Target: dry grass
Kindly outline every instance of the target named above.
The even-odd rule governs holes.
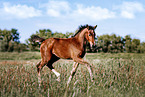
[[[145,59],[145,54],[102,54],[98,53],[100,54],[89,54],[84,58],[87,60],[92,64],[93,64],[93,73],[95,77],[95,82],[91,83],[87,69],[85,66],[80,65],[75,76],[74,76],[73,80],[70,85],[70,87],[68,91],[68,97],[101,97],[99,96],[108,97],[117,96],[122,97],[126,96],[131,97],[129,96],[137,97],[135,96],[144,97],[145,95]],[[65,60],[61,60],[54,64],[55,67],[57,71],[61,73],[61,82],[57,82],[56,80],[56,76],[46,67],[43,68],[42,73],[42,83],[40,89],[37,80],[37,74],[36,70],[35,65],[40,59],[38,56],[36,61],[35,57],[39,55],[39,53],[35,52],[28,52],[30,53],[24,52],[26,53],[21,53],[16,56],[15,54],[15,58],[11,58],[13,53],[7,53],[10,60],[5,60],[1,58],[0,67],[0,74],[1,72],[0,81],[0,96],[3,97],[16,97],[14,96],[22,97],[26,96],[27,97],[31,96],[32,97],[47,97],[48,95],[52,97],[61,97],[64,95],[66,83],[71,71],[73,62]],[[27,58],[20,57],[20,56],[24,55],[27,54]],[[4,56],[3,52],[0,56]],[[17,60],[19,55],[20,60]],[[35,56],[33,60],[32,56]]]

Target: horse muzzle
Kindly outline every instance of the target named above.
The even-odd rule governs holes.
[[[94,45],[95,47],[95,42],[93,43],[94,42],[89,42],[90,44],[91,50],[93,47]]]

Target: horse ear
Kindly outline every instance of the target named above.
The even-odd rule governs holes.
[[[97,27],[97,25],[95,25],[94,28],[95,30]]]
[[[87,23],[86,26],[88,30],[89,28],[88,24]]]

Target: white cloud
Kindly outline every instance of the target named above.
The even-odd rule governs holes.
[[[0,9],[4,16],[7,16],[9,18],[28,18],[32,17],[41,16],[41,11],[36,9],[33,7],[25,5],[19,5],[21,4],[16,5],[12,5],[9,3],[3,3],[3,7],[4,8]]]
[[[48,3],[40,5],[42,6],[40,7],[45,7],[46,9],[47,15],[54,17],[59,17],[63,15],[68,13],[70,10],[69,3],[65,1],[54,1],[50,0]]]
[[[115,7],[121,11],[121,14],[120,15],[125,18],[131,19],[135,18],[135,14],[138,12],[143,12],[144,10],[144,8],[142,4],[138,2],[123,2],[122,5],[116,6],[118,7]]]
[[[71,16],[81,19],[96,20],[102,20],[111,18],[115,18],[115,12],[110,11],[106,8],[102,8],[97,6],[90,6],[86,7],[82,5],[77,5],[77,9],[72,11],[73,12],[69,15],[73,15]]]
[[[97,6],[85,6],[80,4],[74,5],[72,6],[77,6],[73,8],[75,9],[71,8],[72,4],[68,3],[70,2],[64,1],[50,1],[46,4],[41,4],[41,7],[46,8],[47,14],[48,16],[62,18],[74,20],[76,19],[79,20],[102,20],[112,18],[116,17],[115,16],[115,12],[110,11],[106,8],[102,8]]]
[[[74,3],[73,5],[71,4],[67,1],[55,1],[51,0],[47,2],[49,3],[41,4],[40,3],[39,8],[41,8],[41,10],[35,9],[34,7],[26,5],[19,4],[15,5],[11,5],[10,3],[3,3],[3,8],[0,9],[0,10],[2,14],[0,16],[6,18],[17,18],[21,19],[35,17],[39,16],[43,16],[47,15],[47,16],[52,17],[63,19],[68,19],[78,21],[87,21],[85,20],[94,21],[102,20],[112,18],[116,17],[115,16],[115,12],[113,12],[106,8],[102,8],[98,6],[86,6],[79,4],[75,5]],[[72,8],[73,6],[77,6],[76,7]],[[43,12],[43,15],[42,14]]]

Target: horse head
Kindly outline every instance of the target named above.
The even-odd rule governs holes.
[[[85,37],[90,44],[91,49],[93,46],[94,44],[95,46],[95,31],[94,31],[97,27],[97,25],[93,27],[94,26],[89,26],[87,24],[88,31],[85,33]]]

